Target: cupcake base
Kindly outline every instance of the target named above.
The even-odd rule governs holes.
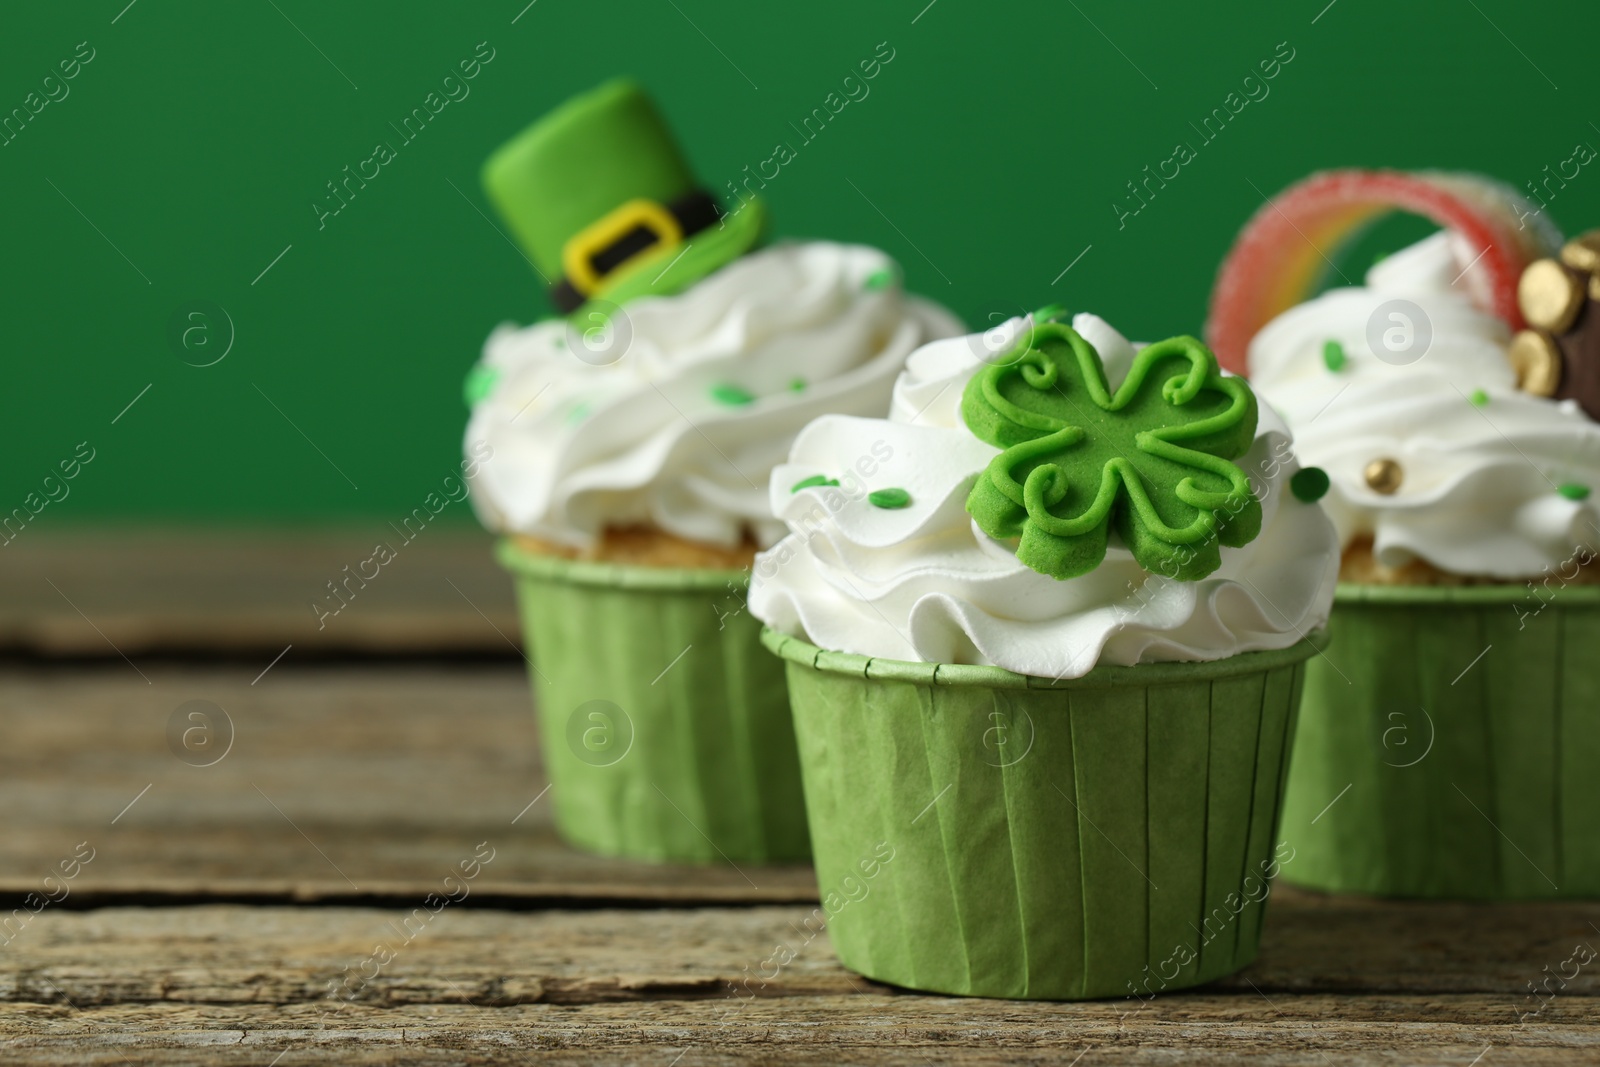
[[[1390,896],[1496,900],[1600,896],[1600,629],[1600,586],[1537,584],[1449,587],[1340,585],[1329,630],[1336,647],[1310,663],[1281,831],[1299,855],[1284,877],[1309,888]]]
[[[740,544],[731,548],[696,542],[647,526],[607,526],[593,546],[583,550],[570,546],[527,535],[517,535],[510,540],[522,554],[537,556],[555,556],[569,560],[692,570],[747,571],[752,565],[758,548],[753,539],[748,537]]]
[[[527,551],[502,540],[496,556],[515,576],[557,828],[569,843],[589,851],[652,861],[692,863],[805,862],[809,849],[793,731],[782,668],[759,646],[759,625],[745,608],[746,571],[652,567],[577,561]]]
[[[824,651],[768,629],[761,639],[787,663],[822,905],[833,944],[844,965],[874,979],[924,991],[1009,998],[1066,999],[1150,995],[1207,981],[1238,970],[1255,957],[1269,880],[1294,854],[1276,846],[1273,832],[1305,659],[1316,651],[1305,641],[1285,651],[1244,654],[1216,662],[1097,668],[1084,678],[1060,681],[1022,676],[998,668],[898,662]]]

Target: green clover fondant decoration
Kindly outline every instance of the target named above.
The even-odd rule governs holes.
[[[1016,558],[1036,571],[1062,580],[1088,573],[1103,561],[1112,526],[1143,568],[1178,580],[1199,581],[1220,567],[1220,546],[1246,545],[1259,534],[1263,514],[1244,471],[1230,461],[1251,447],[1257,422],[1257,400],[1243,378],[1222,376],[1213,353],[1193,337],[1176,337],[1141,349],[1121,386],[1111,394],[1098,351],[1071,327],[1056,322],[1034,325],[1008,354],[979,372],[965,387],[961,408],[964,422],[979,439],[1003,449],[980,475],[968,498],[967,509],[983,532],[1000,539],[1017,538]]]

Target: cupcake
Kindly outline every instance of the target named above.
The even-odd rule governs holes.
[[[494,330],[466,386],[472,412],[466,435],[474,507],[486,527],[502,536],[498,557],[515,576],[557,825],[572,844],[604,854],[676,862],[795,862],[808,857],[807,834],[783,674],[759,645],[759,627],[744,609],[750,560],[784,530],[768,509],[765,484],[801,426],[825,412],[882,413],[905,356],[921,343],[961,330],[949,312],[904,293],[896,263],[876,249],[823,242],[760,245],[765,210],[759,199],[723,206],[696,184],[658,112],[635,85],[616,81],[566,103],[498,150],[485,165],[483,184],[565,316]]]
[[[833,944],[845,965],[879,981],[950,994],[1057,999],[1123,996],[1194,985],[1237,970],[1254,957],[1270,878],[1294,857],[1273,835],[1281,782],[1305,662],[1330,604],[1338,563],[1333,529],[1316,502],[1323,483],[1295,463],[1285,427],[1195,339],[1177,338],[1138,350],[1100,318],[1080,313],[1067,325],[1045,311],[977,336],[936,341],[914,351],[897,383],[888,419],[828,415],[808,424],[771,480],[772,506],[791,533],[756,559],[750,601],[768,646],[786,662],[823,908]]]
[[[1599,314],[1591,307],[1598,241],[1575,241],[1559,261],[1533,258],[1555,243],[1530,206],[1488,182],[1458,177],[1336,172],[1289,189],[1246,230],[1222,271],[1212,321],[1241,325],[1222,347],[1245,358],[1253,387],[1293,428],[1298,459],[1325,469],[1332,483],[1324,503],[1337,529],[1343,557],[1327,655],[1311,661],[1280,831],[1298,852],[1286,878],[1317,889],[1400,896],[1500,899],[1600,894],[1600,782],[1590,768],[1600,753],[1600,668],[1592,651],[1600,634],[1600,518],[1592,490],[1600,486]],[[1353,221],[1397,209],[1423,213],[1446,229],[1376,263],[1360,285],[1345,284],[1296,305],[1280,280],[1306,257],[1304,232],[1331,256]],[[1273,317],[1260,313],[1272,300],[1291,305]],[[1251,336],[1250,314],[1266,320]]]

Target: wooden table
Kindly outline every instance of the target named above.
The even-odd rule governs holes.
[[[0,1063],[320,1064],[639,1063],[1046,1063],[1481,1064],[1600,1063],[1600,961],[1586,967],[1543,1005],[1528,995],[1582,943],[1600,945],[1600,904],[1465,905],[1377,902],[1274,889],[1258,962],[1236,978],[1148,1002],[1024,1003],[916,995],[861,979],[836,964],[824,934],[806,942],[799,925],[817,900],[810,869],[663,869],[584,856],[554,837],[539,759],[508,594],[476,538],[441,536],[414,568],[319,632],[293,611],[347,555],[342,535],[236,539],[231,549],[160,538],[95,547],[95,567],[116,580],[98,584],[46,548],[1,558],[0,805],[0,889],[11,924],[0,927]],[[198,699],[222,708],[234,727],[231,748],[210,767],[176,757],[167,736],[175,708]],[[800,954],[752,999],[732,991],[782,941]],[[486,855],[468,881],[444,881]],[[75,877],[44,880],[64,862]]]

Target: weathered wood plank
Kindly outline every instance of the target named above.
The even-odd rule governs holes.
[[[286,659],[261,676],[262,664],[189,668],[111,662],[69,667],[14,667],[0,671],[0,818],[0,893],[25,894],[85,840],[96,851],[70,887],[73,905],[142,898],[417,900],[485,840],[497,853],[474,887],[481,899],[564,900],[795,901],[816,898],[811,869],[663,868],[579,854],[559,843],[550,820],[554,793],[539,798],[544,785],[524,668],[519,664],[317,666]],[[179,706],[198,698],[222,707],[234,729],[232,748],[212,766],[191,766],[169,748],[168,723]]]
[[[195,906],[74,911],[46,908],[25,922],[13,920],[0,951],[0,1001],[68,1000],[82,1007],[157,1001],[294,1004],[322,1000],[344,975],[339,998],[370,1005],[580,1003],[649,999],[725,999],[734,994],[773,997],[890,992],[844,970],[832,955],[826,933],[807,935],[805,905],[737,907],[504,911],[475,907],[470,893],[460,902],[394,908]],[[1600,906],[1547,904],[1509,911],[1478,906],[1463,913],[1369,902],[1332,910],[1289,893],[1272,900],[1262,955],[1248,971],[1211,986],[1212,992],[1268,1002],[1329,993],[1496,997],[1497,1024],[1540,1009],[1527,987],[1562,969],[1573,977],[1548,985],[1561,1012],[1600,999],[1600,964],[1562,966],[1579,935]],[[1471,930],[1471,952],[1439,952],[1442,939],[1458,940]],[[1151,1010],[1129,997],[1119,1010]],[[780,968],[780,948],[795,958]],[[1329,926],[1330,914],[1347,921]]]
[[[291,642],[299,651],[468,652],[515,655],[506,640],[519,641],[509,579],[492,560],[490,536],[466,523],[411,528],[412,541],[383,521],[337,528],[32,529],[0,549],[0,650],[47,655],[138,658],[153,651],[220,651],[269,657]],[[392,547],[395,557],[386,564],[367,563],[379,541]],[[327,586],[336,583],[349,604],[343,608]],[[331,614],[324,618],[311,609],[314,602]],[[363,583],[360,572],[377,576]]]
[[[1125,1065],[1247,1063],[1269,1067],[1443,1064],[1591,1065],[1600,1054],[1600,1031],[1590,1019],[1520,1026],[1485,1022],[1496,1006],[1487,998],[1303,997],[1274,1008],[1245,998],[1193,994],[1164,998],[1140,1016],[1125,1019],[1107,1004],[1064,1005],[936,998],[842,996],[750,1001],[743,1005],[669,1000],[591,1005],[528,1004],[509,1007],[348,1008],[334,1013],[319,1005],[127,1005],[79,1010],[63,1003],[15,1006],[0,1021],[0,1055],[9,1063],[76,1065],[125,1063],[196,1064],[486,1064],[538,1062],[564,1064],[802,1064],[971,1065],[1030,1064]]]
[[[11,918],[0,952],[0,1000],[48,1000],[40,973],[80,1007],[163,1000],[294,1003],[326,997],[326,984],[349,968],[375,972],[345,991],[351,998],[376,1005],[631,1000],[648,997],[726,997],[729,983],[762,998],[859,992],[868,985],[834,961],[825,934],[806,935],[807,906],[497,911],[483,908],[473,879],[463,897],[449,905],[420,896],[397,907],[117,907],[79,912],[48,907],[32,917]],[[1599,941],[1588,924],[1600,915],[1600,904],[1540,904],[1517,907],[1403,905],[1357,899],[1334,905],[1290,890],[1272,896],[1261,956],[1245,974],[1219,982],[1214,989],[1275,999],[1314,992],[1494,994],[1507,1017],[1540,1009],[1527,990],[1563,970],[1570,978],[1547,986],[1561,1004],[1569,997],[1600,997],[1600,964],[1562,966],[1577,945]],[[770,964],[783,946],[796,956],[784,969]],[[396,960],[366,963],[381,943]]]
[[[196,907],[42,912],[0,951],[0,1060],[43,1063],[144,1062],[298,1063],[513,1062],[535,1051],[569,1062],[725,1063],[753,1057],[784,1063],[1067,1062],[1088,1047],[1083,1064],[1201,1062],[1230,1056],[1267,1064],[1468,1062],[1490,1047],[1496,1063],[1585,1063],[1600,1055],[1600,981],[1584,970],[1537,1015],[1519,1020],[1521,981],[1566,955],[1565,930],[1594,912],[1594,906],[1540,905],[1537,926],[1525,914],[1500,924],[1483,908],[1474,927],[1413,921],[1384,926],[1373,938],[1334,938],[1321,958],[1307,959],[1308,938],[1332,910],[1322,902],[1284,898],[1268,915],[1269,952],[1243,976],[1204,990],[1154,998],[1077,1004],[1019,1003],[911,995],[852,976],[833,960],[825,933],[801,944],[802,907],[507,912],[446,906],[408,943],[393,925],[404,913],[376,909]],[[1400,936],[1399,953],[1466,930],[1490,957],[1476,992],[1426,993],[1426,959],[1398,973],[1367,953],[1376,936]],[[1329,994],[1320,975],[1366,984],[1362,993]],[[785,968],[763,965],[780,941],[799,951]],[[384,967],[363,967],[380,942],[393,953]],[[1372,915],[1391,906],[1370,904],[1351,913]]]

